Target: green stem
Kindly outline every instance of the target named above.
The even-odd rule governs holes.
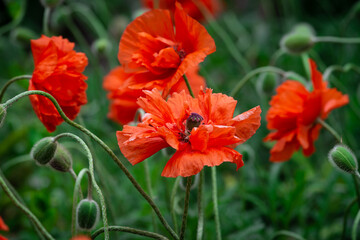
[[[212,187],[212,196],[214,212],[215,217],[216,233],[216,238],[217,240],[221,240],[222,239],[221,234],[221,228],[219,214],[218,206],[217,189],[217,183],[216,170],[216,166],[215,166],[211,168]]]
[[[197,235],[196,239],[199,240],[201,240],[203,236],[204,222],[204,216],[203,197],[203,191],[204,175],[204,171],[203,169],[200,173],[198,189],[198,204],[197,202],[198,208],[198,220],[197,231]]]
[[[360,207],[360,190],[359,190],[360,188],[359,183],[357,178],[359,173],[356,170],[357,175],[352,175],[353,181],[355,186],[356,196],[357,194],[358,203],[359,209]]]
[[[360,210],[359,210],[355,218],[352,229],[352,240],[357,240],[357,229],[360,222]]]
[[[8,187],[3,177],[2,178],[2,174],[0,174],[0,185],[3,190],[8,196],[13,203],[27,216],[36,227],[44,238],[48,240],[54,240],[54,239],[47,231],[41,223],[37,218],[26,206],[22,204],[18,198],[16,198],[16,197]]]
[[[7,101],[4,105],[6,108],[23,97],[36,94],[41,95],[48,98],[52,102],[62,118],[67,123],[83,132],[91,138],[101,146],[109,155],[113,160],[120,168],[133,185],[137,190],[150,205],[153,209],[157,215],[160,221],[171,235],[174,239],[178,239],[177,235],[169,225],[165,219],[162,215],[159,209],[150,197],[142,188],[125,166],[117,157],[111,149],[100,139],[94,134],[84,127],[78,124],[71,120],[65,115],[60,106],[54,97],[48,93],[41,91],[36,90],[32,91],[27,91],[20,94]]]
[[[314,40],[315,43],[322,42],[334,43],[349,44],[360,44],[360,38],[346,38],[336,37],[328,36],[325,36],[321,37],[316,37]]]
[[[88,174],[89,181],[88,181],[90,184],[91,175],[89,170],[87,169],[82,169],[79,173],[77,178],[75,184],[73,195],[73,199],[72,214],[71,232],[73,237],[76,236],[77,233],[76,228],[76,212],[78,200],[78,192],[81,192],[81,181],[84,175],[87,174]]]
[[[347,72],[351,70],[356,71],[359,75],[360,73],[360,67],[356,65],[351,63],[348,63],[343,66],[339,65],[333,65],[328,67],[324,72],[323,77],[325,80],[329,80],[329,78],[334,71],[338,71]]]
[[[5,93],[5,92],[10,85],[15,82],[19,80],[26,79],[31,79],[32,77],[32,75],[20,75],[22,76],[18,76],[11,79],[5,83],[5,84],[0,91],[0,104],[2,101],[2,99]]]
[[[342,235],[341,240],[345,240],[346,234],[347,218],[348,215],[351,209],[356,203],[358,199],[356,198],[351,201],[351,202],[347,207],[344,214],[343,227]]]
[[[208,22],[210,26],[223,41],[229,52],[241,67],[243,68],[244,72],[248,72],[250,70],[250,66],[235,45],[228,34],[227,33],[217,22],[209,10],[202,1],[196,0],[192,0],[193,2],[198,8],[202,13],[205,18]]]
[[[155,239],[164,240],[166,240],[169,239],[164,236],[156,233],[137,229],[128,227],[118,226],[109,226],[108,230],[111,231],[117,231],[130,233],[147,237]],[[98,236],[104,232],[104,228],[102,228],[97,230],[91,235],[91,239],[95,239]]]
[[[179,185],[181,178],[179,177],[177,177],[174,183],[174,186],[173,186],[170,198],[170,204],[172,220],[174,225],[175,231],[178,232],[178,228],[176,215],[175,210],[175,198]]]
[[[185,232],[187,221],[188,210],[189,204],[190,192],[192,180],[192,176],[188,177],[187,176],[186,193],[185,191],[184,208],[182,220],[182,223],[180,233],[180,240],[183,240],[185,236]]]
[[[303,65],[305,69],[306,74],[308,79],[311,79],[311,75],[309,63],[309,57],[307,53],[303,53],[302,55],[301,53],[301,57]]]
[[[316,121],[320,124],[333,135],[336,140],[340,143],[342,142],[342,140],[340,136],[333,128],[320,118],[316,118],[318,119]]]
[[[75,140],[82,146],[86,153],[89,164],[89,169],[91,180],[90,182],[89,180],[89,185],[88,198],[91,199],[92,189],[91,182],[94,187],[100,199],[100,202],[102,210],[103,219],[105,231],[105,240],[109,239],[108,224],[106,209],[106,206],[104,197],[100,188],[95,180],[94,167],[93,158],[89,148],[83,140],[77,136],[71,133],[62,133],[55,137],[55,139],[58,139],[64,137],[69,137]]]
[[[189,92],[192,97],[195,98],[195,97],[190,84],[188,79],[186,75],[184,73],[183,77],[184,79]]]
[[[272,236],[271,240],[281,236],[288,237],[289,237],[296,240],[305,240],[304,238],[297,234],[286,230],[282,230],[277,232]]]
[[[266,72],[273,72],[281,75],[285,75],[287,73],[283,70],[275,67],[269,66],[265,66],[267,67],[261,67],[254,70],[253,70],[244,76],[238,83],[231,92],[230,95],[230,96],[234,97],[245,84],[246,83],[253,77],[258,74]]]
[[[49,24],[51,9],[50,7],[46,7],[44,11],[43,24],[43,31],[46,36],[49,36],[50,35],[49,28]]]

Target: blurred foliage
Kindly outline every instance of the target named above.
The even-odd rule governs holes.
[[[327,153],[337,141],[323,129],[316,144],[317,151],[308,159],[299,152],[289,161],[279,164],[269,163],[269,150],[271,146],[261,141],[267,133],[265,116],[269,107],[268,103],[274,93],[272,87],[261,88],[258,82],[264,81],[265,75],[258,75],[245,85],[235,97],[238,101],[236,114],[258,105],[262,107],[262,125],[252,139],[237,148],[245,157],[245,166],[237,171],[232,164],[222,164],[218,169],[219,207],[223,239],[270,239],[276,231],[285,230],[295,232],[307,239],[339,239],[342,231],[343,216],[346,207],[356,195],[351,176],[336,171],[327,160]],[[284,0],[269,1],[227,0],[225,10],[216,21],[229,35],[252,69],[272,64],[287,71],[297,72],[308,79],[300,56],[283,54],[274,62],[270,62],[278,51],[281,38],[297,24],[305,22],[311,25],[318,36],[359,37],[360,13],[353,10],[358,1],[346,0],[342,1],[304,0],[290,1]],[[105,91],[101,90],[102,78],[117,64],[118,43],[125,27],[140,11],[140,1],[120,0],[72,1],[68,0],[52,11],[50,29],[56,35],[61,35],[76,43],[77,50],[87,53],[89,64],[85,72],[88,77],[88,104],[82,108],[80,117],[88,128],[102,139],[120,156],[115,134],[121,127],[107,119],[108,102]],[[50,135],[36,117],[29,102],[25,98],[9,108],[5,123],[0,130],[0,166],[5,175],[23,198],[27,205],[56,239],[70,239],[71,209],[74,182],[70,174],[62,174],[45,167],[38,167],[28,156],[32,146],[40,139]],[[33,65],[29,39],[41,36],[43,8],[39,1],[5,0],[0,2],[0,86],[13,76],[32,73]],[[152,231],[151,208],[141,197],[113,161],[96,145],[80,132],[63,123],[52,136],[64,132],[73,132],[88,142],[94,154],[96,175],[106,198],[111,225],[124,225]],[[352,148],[358,160],[360,156],[359,138],[360,134],[360,75],[351,71],[344,73],[335,71],[330,80],[330,85],[349,95],[350,104],[333,112],[327,122],[341,133],[344,142]],[[201,73],[214,91],[229,94],[236,84],[246,73],[232,57],[221,38],[207,25],[210,34],[214,37],[217,49],[201,66]],[[317,63],[322,72],[330,65],[359,64],[360,46],[328,43],[318,43],[308,53]],[[169,201],[174,179],[167,179],[159,176],[168,158],[160,152],[147,160],[149,164],[154,195],[154,199],[170,223]],[[10,227],[10,232],[5,235],[12,239],[37,239],[36,232],[28,220],[0,190],[0,215]],[[211,193],[210,169],[205,167],[205,220],[204,239],[212,239],[216,236]],[[195,239],[197,222],[196,189],[191,194],[187,234],[187,239]],[[64,140],[60,140],[73,154],[75,173],[88,166],[85,156],[78,145]],[[122,157],[123,162],[146,190],[144,163],[132,166]],[[5,96],[6,100],[27,89],[27,80],[22,80],[11,86]],[[180,187],[176,199],[176,211],[179,223],[181,218],[184,194]],[[346,238],[350,239],[351,228],[356,212],[355,206],[350,212]],[[136,239],[133,235],[125,233],[111,233],[111,239]],[[93,51],[100,39],[108,39],[105,51]],[[269,76],[278,84],[284,80],[277,76]],[[163,234],[168,234],[158,222],[158,227]],[[22,35],[17,33],[20,28],[27,30]],[[82,189],[86,193],[86,180]]]

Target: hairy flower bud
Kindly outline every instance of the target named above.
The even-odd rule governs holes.
[[[111,45],[109,41],[105,38],[101,38],[99,39],[98,39],[93,43],[91,48],[93,53],[97,55],[101,55],[105,54],[110,51],[111,47]]]
[[[51,137],[46,137],[37,142],[33,147],[30,154],[33,159],[39,164],[44,165],[50,162],[53,158],[58,147],[58,143]]]
[[[72,159],[70,154],[62,145],[58,145],[58,147],[56,151],[54,156],[49,163],[50,166],[54,169],[61,172],[67,172],[71,169],[72,165]]]
[[[305,24],[300,24],[295,27],[292,31],[284,36],[281,41],[281,47],[287,51],[288,52],[294,54],[300,54],[305,52],[312,48],[314,44],[314,34],[312,29],[309,25]]]
[[[276,74],[268,72],[269,73],[264,73],[259,76],[257,80],[256,88],[259,93],[260,94],[264,93],[268,94],[272,94],[277,84],[277,78]]]
[[[30,44],[30,40],[33,39],[37,38],[37,35],[31,30],[27,28],[21,27],[20,27],[13,29],[10,35],[12,40],[15,42],[16,42],[25,47],[29,46]]]
[[[332,164],[336,167],[341,170],[352,174],[356,173],[358,169],[358,165],[357,160],[355,156],[349,148],[344,145],[340,144],[337,144],[329,153],[329,159]]]
[[[77,216],[77,225],[78,225],[80,229],[86,230],[90,230],[94,228],[99,218],[99,206],[94,200],[84,199],[82,200],[81,200],[77,207],[76,218]]]
[[[2,125],[5,119],[6,115],[7,112],[5,107],[3,106],[5,105],[0,104],[0,127],[2,127]]]

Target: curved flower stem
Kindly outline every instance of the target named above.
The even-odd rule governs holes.
[[[320,124],[333,135],[336,140],[340,143],[342,142],[342,140],[340,136],[333,128],[320,118],[316,118],[318,119],[316,121]]]
[[[353,223],[352,232],[352,240],[357,240],[357,232],[358,226],[360,222],[360,209],[357,214]]]
[[[360,38],[344,38],[329,36],[323,36],[321,37],[316,37],[314,40],[315,43],[322,42],[334,43],[349,44],[360,44]]]
[[[128,227],[120,226],[109,226],[108,230],[110,231],[114,231],[125,232],[134,234],[144,236],[155,239],[164,240],[169,240],[165,236],[155,233],[147,231],[137,229]],[[101,228],[97,230],[91,235],[91,239],[95,239],[98,236],[104,232],[104,228]]]
[[[170,198],[170,206],[172,219],[174,226],[176,232],[178,232],[178,228],[176,216],[175,209],[174,211],[175,198],[179,185],[181,178],[179,177],[177,177],[174,183],[174,186],[173,186]]]
[[[26,214],[26,215],[36,227],[44,238],[48,240],[54,240],[54,239],[47,231],[41,223],[33,213],[24,205],[20,202],[20,201],[12,192],[8,187],[3,177],[2,178],[2,174],[0,174],[0,185],[3,190],[8,196],[15,205],[16,206],[24,213]]]
[[[195,5],[196,5],[203,15],[207,21],[210,26],[223,41],[228,49],[229,52],[241,67],[243,68],[244,72],[248,72],[250,70],[250,66],[246,60],[242,55],[227,33],[217,22],[207,7],[202,1],[196,0],[192,0]]]
[[[15,82],[19,80],[27,79],[31,79],[32,77],[32,75],[20,75],[22,76],[17,76],[11,79],[5,83],[5,84],[0,91],[0,104],[2,101],[2,99],[5,93],[5,92],[10,85]]]
[[[353,70],[360,74],[360,67],[352,63],[348,63],[343,66],[339,65],[333,65],[328,67],[324,72],[323,77],[325,80],[329,80],[329,78],[334,71],[338,71],[347,72],[351,70]]]
[[[186,75],[184,73],[183,77],[185,81],[187,87],[191,96],[194,98],[195,98],[195,97],[190,84],[188,79]]]
[[[211,168],[212,186],[213,191],[212,192],[212,196],[214,212],[215,217],[216,231],[216,238],[217,240],[221,240],[222,239],[221,234],[221,228],[219,214],[218,205],[217,190],[216,171],[216,166],[215,166]]]
[[[192,180],[192,176],[188,177],[187,176],[187,180],[186,189],[184,203],[184,209],[183,213],[182,222],[180,233],[180,240],[183,240],[185,236],[185,231],[187,220],[188,210],[189,204],[190,192]]]
[[[50,7],[45,7],[43,21],[43,31],[46,36],[50,37],[49,34],[50,36],[49,28],[49,24],[51,9]]]
[[[198,208],[198,220],[197,231],[197,235],[196,239],[199,240],[201,240],[203,236],[204,222],[204,216],[203,197],[203,191],[204,175],[204,171],[203,169],[200,173],[198,189],[198,204],[197,202]]]
[[[344,214],[343,227],[342,235],[341,240],[345,240],[346,234],[347,217],[352,207],[356,204],[357,200],[357,198],[356,198],[351,201],[351,202],[347,207]]]
[[[89,181],[89,187],[91,182],[90,179],[92,178],[89,170],[85,168],[80,171],[75,183],[74,191],[73,195],[73,199],[72,216],[71,230],[73,238],[77,233],[76,232],[76,222],[75,224],[76,218],[76,212],[78,200],[78,197],[77,192],[81,192],[80,184],[82,179],[85,174],[88,174]],[[82,199],[82,196],[81,197]]]
[[[262,67],[255,69],[244,76],[233,89],[230,94],[230,96],[234,97],[245,84],[246,83],[253,77],[258,74],[266,72],[273,72],[281,75],[285,75],[287,73],[283,70],[275,67],[269,66],[265,66],[267,67]]]
[[[52,102],[62,118],[67,123],[83,132],[91,138],[101,146],[109,155],[120,168],[124,173],[133,185],[137,190],[150,205],[153,209],[161,222],[174,239],[178,239],[177,235],[169,225],[165,219],[162,215],[159,209],[150,197],[142,188],[125,166],[117,157],[111,149],[100,139],[94,134],[84,127],[76,123],[68,118],[64,113],[54,97],[48,93],[41,91],[36,90],[32,91],[27,91],[20,94],[16,96],[4,103],[5,107],[9,106],[23,97],[36,94],[41,95],[48,98]]]

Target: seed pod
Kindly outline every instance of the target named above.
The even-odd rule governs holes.
[[[314,32],[310,26],[306,24],[303,24],[296,26],[290,33],[285,35],[282,39],[280,44],[283,49],[288,52],[292,54],[301,54],[311,49],[315,42],[314,41]]]
[[[63,146],[59,144],[54,156],[49,163],[49,167],[50,166],[54,169],[61,172],[67,172],[71,169],[72,165],[72,159],[70,154]]]
[[[37,142],[33,147],[30,154],[33,159],[40,165],[44,165],[50,162],[53,158],[57,149],[58,143],[51,137],[46,137]]]
[[[186,128],[190,133],[191,131],[194,127],[199,127],[202,121],[203,121],[203,117],[200,115],[196,113],[191,113],[187,120],[186,121]]]
[[[355,156],[349,148],[344,145],[340,144],[337,144],[329,153],[329,159],[332,164],[337,168],[343,171],[353,174],[358,170],[358,165],[357,160]]]
[[[77,207],[77,215],[76,213],[77,219],[77,224],[80,229],[85,230],[92,230],[95,226],[99,218],[99,206],[94,200],[84,199],[79,202],[79,203]]]

